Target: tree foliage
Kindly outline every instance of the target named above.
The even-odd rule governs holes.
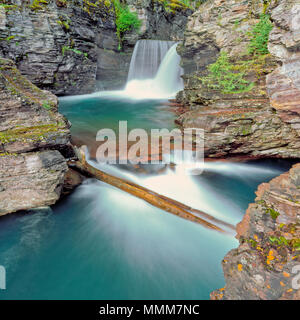
[[[250,90],[254,85],[248,81],[243,77],[245,76],[244,72],[238,72],[234,66],[234,65],[230,63],[229,58],[226,52],[222,51],[219,57],[215,63],[211,64],[208,68],[209,73],[208,76],[202,79],[202,82],[212,89],[220,90],[224,93],[231,93],[244,92]]]
[[[249,53],[252,54],[267,54],[269,53],[268,48],[268,40],[271,29],[272,30],[273,26],[270,20],[270,16],[265,14],[261,14],[260,20],[252,29],[250,33],[250,38],[251,36],[249,47]]]
[[[132,12],[126,4],[121,4],[119,0],[114,0],[114,4],[116,17],[116,22],[117,34],[119,41],[119,49],[121,49],[121,43],[123,34],[127,31],[129,31],[133,29],[137,31],[139,31],[141,24],[141,20],[138,19],[138,16],[136,12]]]

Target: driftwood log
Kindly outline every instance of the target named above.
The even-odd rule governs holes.
[[[84,148],[77,150],[78,160],[69,162],[69,166],[87,176],[92,177],[118,188],[126,192],[147,202],[156,207],[180,217],[200,224],[206,227],[220,232],[233,233],[235,229],[233,225],[230,224],[215,218],[204,212],[192,208],[177,201],[138,185],[128,180],[113,176],[98,169],[89,164],[86,160]]]

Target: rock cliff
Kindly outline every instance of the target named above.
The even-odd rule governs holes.
[[[69,123],[57,110],[57,98],[49,92],[40,90],[24,77],[20,73],[12,61],[5,59],[0,59],[0,185],[0,216],[12,212],[53,204],[59,199],[65,175],[68,169],[65,157],[72,156],[72,149],[69,143],[70,138]]]
[[[222,262],[226,283],[226,287],[215,291],[210,295],[213,300],[243,300],[300,299],[300,288],[299,284],[300,262],[300,164],[296,164],[288,173],[283,174],[269,182],[259,186],[255,203],[249,205],[247,212],[242,221],[237,228],[237,237],[240,242],[239,247],[230,251]]]
[[[85,0],[30,0],[26,1],[16,0],[3,0],[0,5],[0,56],[13,60],[22,74],[26,76],[37,86],[58,95],[80,94],[92,92],[98,88],[105,89],[114,89],[123,87],[126,82],[131,55],[136,41],[141,38],[151,38],[165,40],[173,40],[182,39],[184,28],[191,10],[180,10],[175,13],[166,11],[162,3],[154,0],[128,0],[131,11],[136,11],[142,22],[141,32],[129,31],[125,33],[122,50],[119,50],[119,41],[116,34],[115,13],[113,1]]]
[[[300,1],[294,0],[270,1],[248,0],[211,0],[203,4],[189,19],[183,43],[178,50],[183,59],[185,89],[177,95],[177,101],[186,106],[177,121],[182,127],[194,127],[203,128],[205,132],[205,155],[212,158],[238,156],[296,158],[300,158],[300,116],[299,112],[300,104]],[[256,202],[250,205],[242,221],[237,227],[237,237],[240,243],[238,248],[230,251],[222,262],[226,282],[226,286],[213,292],[210,297],[215,300],[278,299],[300,299],[299,279],[300,267],[300,164],[297,164],[288,172],[258,187]]]
[[[87,93],[93,91],[95,87],[97,64],[97,52],[96,37],[101,34],[103,29],[114,30],[114,20],[113,13],[103,5],[95,8],[84,1],[73,2],[65,1],[24,1],[14,0],[6,1],[7,5],[0,7],[0,54],[4,57],[15,61],[19,70],[41,89],[45,89],[61,95]]]
[[[185,89],[177,95],[177,100],[186,106],[186,111],[176,121],[183,127],[196,127],[205,129],[205,156],[210,157],[225,157],[246,155],[250,157],[271,157],[300,158],[299,115],[300,92],[299,87],[299,47],[299,1],[284,1],[237,0],[210,0],[205,3],[189,18],[183,44],[179,49],[185,71]],[[259,45],[261,45],[256,26],[261,30],[268,28],[272,29],[269,36],[268,50],[261,47],[253,49],[255,36]],[[215,78],[210,79],[211,67],[214,63]]]

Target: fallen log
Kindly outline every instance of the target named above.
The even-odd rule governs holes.
[[[233,225],[222,221],[211,216],[210,215],[199,210],[194,209],[179,202],[138,185],[128,180],[111,175],[90,165],[86,160],[84,151],[82,148],[77,152],[79,160],[69,162],[69,166],[73,169],[77,170],[87,176],[92,177],[109,184],[139,198],[144,200],[154,206],[185,219],[198,223],[208,228],[221,232],[232,233],[235,229]],[[225,231],[221,226],[225,227]]]

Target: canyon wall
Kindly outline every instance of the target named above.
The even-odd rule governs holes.
[[[57,97],[47,91],[42,91],[21,75],[12,61],[0,58],[0,65],[0,191],[0,216],[12,212],[54,204],[60,197],[65,175],[68,169],[66,158],[71,157],[73,153],[70,141],[69,123],[57,110]]]
[[[184,111],[176,121],[183,127],[194,127],[203,128],[205,132],[205,155],[212,158],[237,156],[295,158],[300,158],[300,85],[300,0],[266,1],[214,0],[205,2],[189,19],[183,43],[179,49],[185,71],[185,89],[177,95],[177,100],[185,106]],[[216,300],[243,300],[300,299],[299,281],[300,255],[300,165],[296,164],[292,169],[269,182],[258,186],[256,202],[250,205],[242,221],[237,227],[237,237],[240,243],[238,248],[230,251],[225,257],[222,262],[226,282],[226,286],[213,292],[210,298]],[[258,23],[271,24],[266,50],[254,53],[249,49],[253,43],[253,30]],[[217,75],[211,84],[209,76],[213,71]],[[235,83],[240,82],[241,90],[236,89]],[[260,29],[266,27],[260,24]]]
[[[182,63],[185,70],[185,89],[177,95],[177,100],[186,106],[185,111],[176,122],[183,127],[196,127],[205,129],[205,155],[212,158],[237,156],[264,157],[299,158],[300,154],[299,77],[299,50],[300,46],[299,29],[299,1],[271,1],[249,0],[245,1],[235,0],[211,0],[202,5],[189,19],[183,43],[178,50],[182,57]],[[256,53],[250,53],[249,49],[253,35],[253,28],[261,21],[260,16],[264,12],[270,15],[274,26],[270,34],[268,47],[270,52]],[[209,66],[219,58],[222,51],[223,55],[222,70],[228,70],[227,74],[219,70],[214,71],[220,75],[219,80],[226,90],[217,86],[215,82],[209,84]],[[234,81],[238,82],[243,90],[236,89]]]
[[[264,183],[259,186],[255,203],[249,205],[247,212],[242,221],[237,227],[237,237],[240,243],[239,247],[230,251],[225,257],[222,262],[226,282],[226,286],[213,292],[210,297],[215,300],[249,300],[300,299],[299,277],[300,271],[300,257],[299,253],[300,247],[300,164],[296,164],[290,171],[279,176],[268,183]]]
[[[138,39],[148,39],[175,40],[182,39],[187,18],[191,10],[183,9],[172,12],[167,11],[161,2],[153,0],[127,0],[131,11],[136,11],[142,22],[140,32],[131,31],[125,32],[121,50],[119,46],[119,40],[116,34],[115,13],[113,1],[79,0],[72,0],[68,1],[58,0],[36,1],[6,0],[0,7],[0,56],[13,60],[21,72],[25,76],[41,89],[48,90],[57,95],[64,95],[90,93],[98,89],[119,89],[125,85],[131,56],[135,44]]]

